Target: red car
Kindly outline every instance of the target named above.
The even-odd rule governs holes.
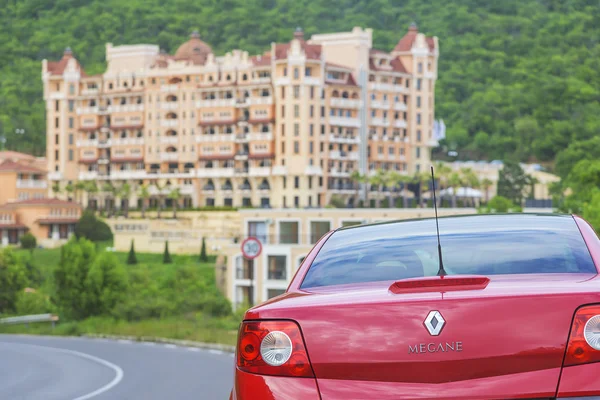
[[[439,218],[441,250],[440,254],[434,219],[394,222],[339,229],[324,236],[311,251],[292,280],[286,293],[247,311],[240,329],[236,356],[235,381],[230,399],[303,399],[507,399],[511,398],[544,399],[600,396],[600,242],[591,226],[580,218],[571,216],[514,214]]]

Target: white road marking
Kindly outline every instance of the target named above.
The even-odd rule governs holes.
[[[199,352],[200,350],[199,348],[193,347],[188,347],[187,350],[194,352]]]
[[[124,339],[120,339],[119,338],[118,343],[129,344],[133,343],[132,342],[131,340]]]
[[[218,350],[210,349],[207,351],[212,354],[223,354],[223,352]]]
[[[174,349],[178,347],[177,346],[173,344],[166,344],[163,346],[170,349]]]
[[[112,381],[96,390],[82,396],[76,398],[73,400],[87,400],[106,392],[121,382],[125,373],[123,371],[119,366],[108,361],[91,355],[86,353],[68,349],[22,343],[18,345],[22,345],[59,352],[76,356],[92,361],[105,366],[115,371],[115,376]]]
[[[143,345],[150,346],[154,346],[157,344],[154,342],[142,342]]]

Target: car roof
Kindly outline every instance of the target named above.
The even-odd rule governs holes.
[[[470,232],[479,232],[489,230],[524,230],[528,229],[543,230],[578,230],[577,226],[572,216],[567,214],[543,213],[516,213],[502,214],[477,214],[446,216],[438,217],[440,234],[451,231]],[[350,231],[361,230],[366,234],[370,232],[377,232],[382,235],[386,232],[393,233],[410,230],[414,235],[435,234],[435,217],[385,221],[339,228],[336,232]]]

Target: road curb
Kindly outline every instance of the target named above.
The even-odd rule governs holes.
[[[172,344],[184,347],[191,347],[221,351],[227,353],[235,353],[235,346],[232,346],[214,343],[209,343],[185,340],[181,340],[157,337],[149,337],[143,336],[139,337],[135,336],[107,335],[109,334],[84,334],[80,337],[95,338],[99,338],[115,340],[128,340],[138,342],[150,342],[168,344]]]

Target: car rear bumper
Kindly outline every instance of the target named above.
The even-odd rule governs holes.
[[[295,399],[310,400],[320,400],[320,397],[316,382],[314,378],[306,378],[286,377],[258,375],[244,372],[236,368],[235,375],[235,384],[230,397],[231,400],[254,400],[258,399],[265,400]]]
[[[584,398],[587,400],[596,399],[600,399],[600,381],[597,376],[600,376],[600,363],[587,364],[572,366],[563,368],[560,380],[558,394],[557,398]]]

